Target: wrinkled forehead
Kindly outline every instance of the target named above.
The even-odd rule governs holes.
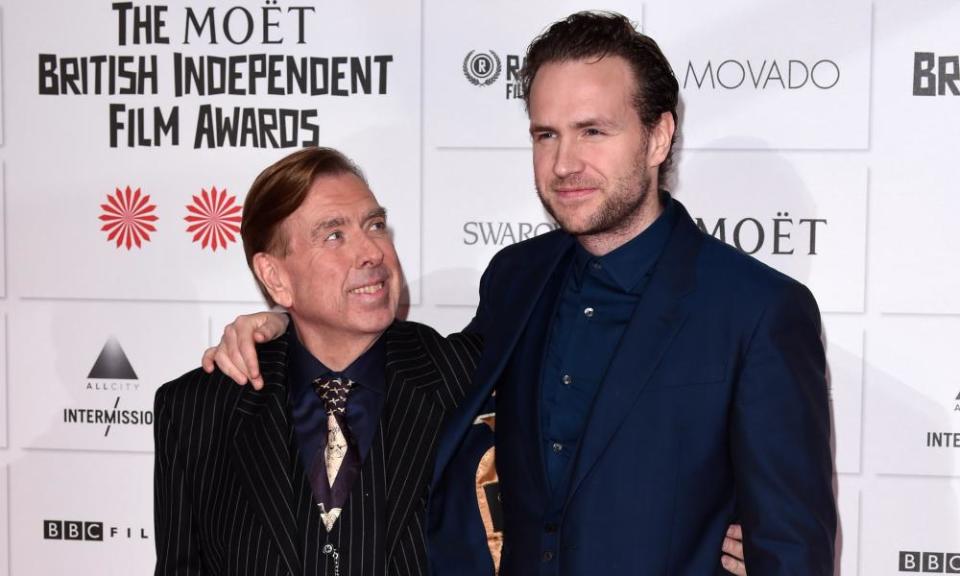
[[[350,173],[327,175],[316,178],[310,188],[302,204],[283,222],[283,227],[291,231],[298,228],[317,229],[333,228],[352,225],[361,225],[372,218],[384,216],[385,212],[370,189],[361,179]]]
[[[364,213],[373,208],[379,207],[379,203],[375,196],[366,183],[355,175],[350,173],[318,176],[312,183],[304,203],[309,204],[316,210],[334,210],[342,212],[346,215],[352,215]]]

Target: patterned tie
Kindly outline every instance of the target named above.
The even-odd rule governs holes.
[[[327,531],[331,531],[349,495],[351,486],[359,471],[360,466],[358,448],[348,429],[345,416],[347,397],[354,384],[351,380],[339,377],[318,379],[313,382],[315,391],[323,401],[327,417],[328,432],[326,445],[315,458],[310,475],[310,481],[320,509],[322,520]]]

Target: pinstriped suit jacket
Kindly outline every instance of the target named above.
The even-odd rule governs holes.
[[[297,496],[306,479],[295,463],[294,432],[287,401],[286,376],[286,339],[282,338],[258,347],[265,385],[262,391],[236,385],[219,371],[209,375],[198,369],[160,387],[155,401],[155,514],[157,554],[156,575],[220,574],[234,576],[296,575],[304,572],[304,559],[315,558],[317,542],[299,542],[296,515],[312,503]],[[468,389],[480,350],[478,337],[458,334],[445,339],[425,325],[397,321],[386,332],[386,398],[381,418],[386,458],[386,564],[381,573],[427,575],[423,526],[424,501],[437,439],[444,416],[458,404]],[[374,557],[354,545],[349,556]]]

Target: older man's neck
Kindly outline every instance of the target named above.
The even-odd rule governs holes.
[[[328,368],[334,371],[340,371],[344,370],[372,346],[383,333],[367,334],[350,334],[346,335],[333,331],[328,328],[319,329],[298,321],[294,317],[294,326],[300,341],[309,352]]]

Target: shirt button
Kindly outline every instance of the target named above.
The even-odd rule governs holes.
[[[553,559],[553,555],[554,556],[552,551],[547,551],[543,552],[542,557],[543,562],[549,562]]]
[[[594,308],[590,307],[586,307],[583,312],[585,316],[589,318],[593,316],[594,314]]]
[[[573,378],[568,374],[566,374],[562,376],[562,383],[565,385],[569,385],[573,382]]]
[[[591,265],[591,267],[595,270],[599,270],[603,267],[602,266],[599,262],[593,262]]]
[[[552,449],[554,453],[558,454],[563,451],[563,446],[560,442],[556,442],[552,444]]]

